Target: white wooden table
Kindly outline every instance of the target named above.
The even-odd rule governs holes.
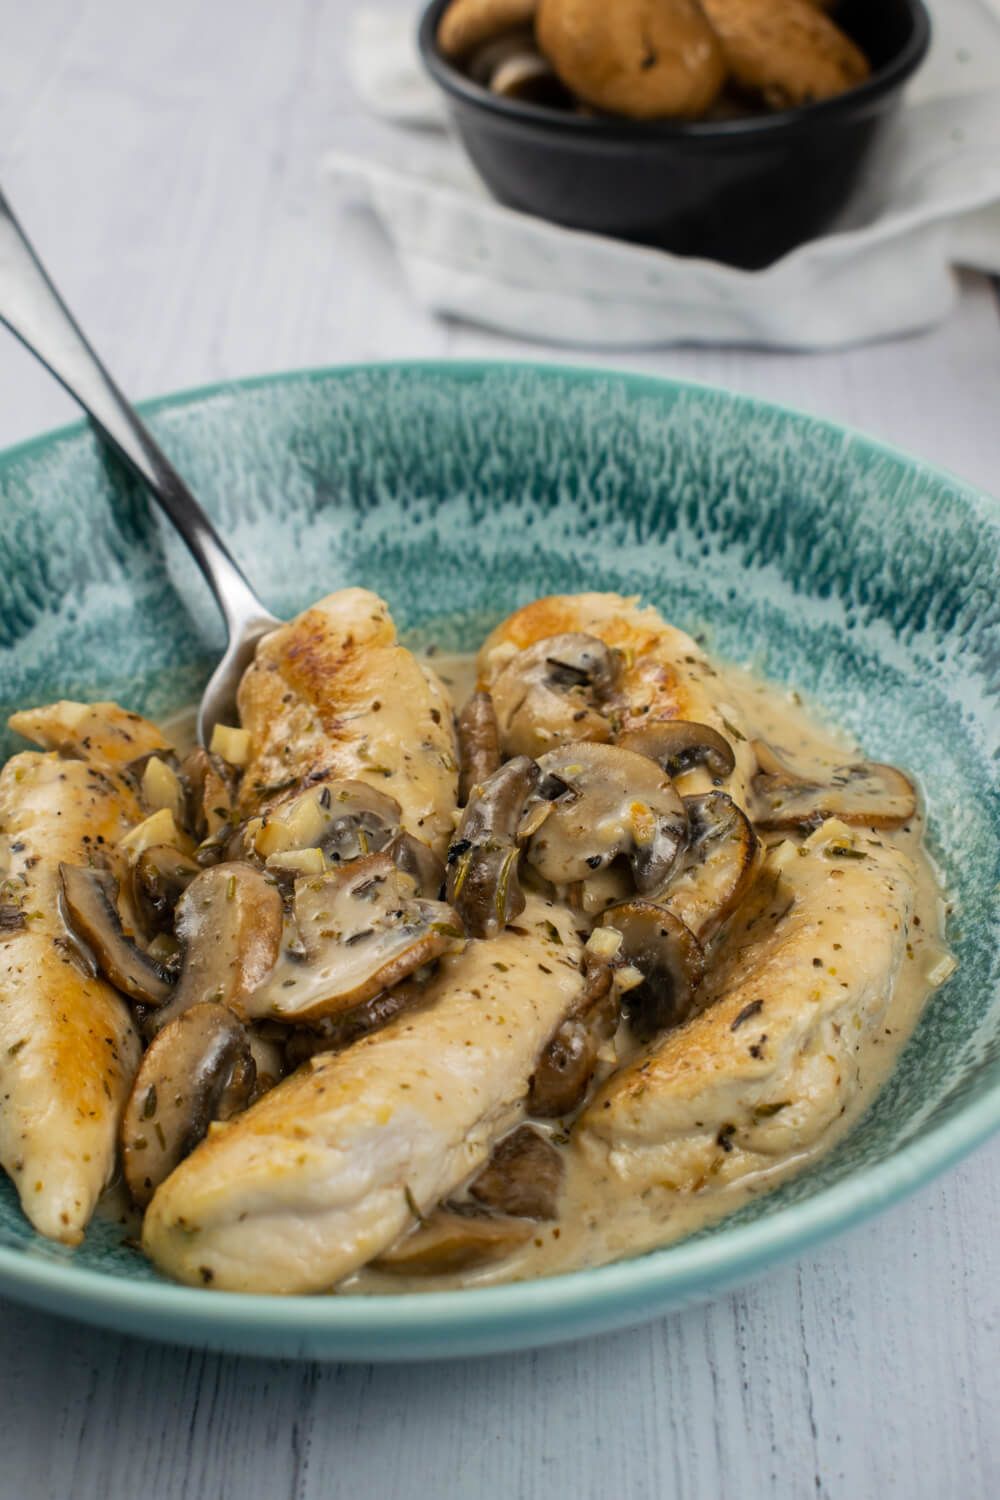
[[[631,1333],[532,1355],[421,1368],[307,1367],[208,1357],[107,1335],[0,1304],[0,1497],[4,1500],[132,1500],[346,1496],[543,1500],[800,1497],[995,1500],[1000,1493],[1000,1141],[905,1204],[743,1292]],[[316,162],[327,147],[392,149],[392,132],[367,120],[350,94],[343,52],[352,0],[31,0],[0,0],[0,178],[68,296],[127,390],[138,397],[250,372],[374,357],[543,354],[464,328],[431,323],[412,307],[389,251],[367,219],[336,211],[318,180]],[[617,363],[713,381],[844,419],[1000,492],[1000,307],[992,286],[970,276],[948,325],[920,338],[839,356],[792,357],[719,351],[667,351]],[[0,340],[0,444],[71,418],[72,406],[15,345]]]

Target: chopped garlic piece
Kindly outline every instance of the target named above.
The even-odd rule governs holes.
[[[586,944],[586,950],[595,957],[609,961],[614,959],[620,950],[623,940],[620,932],[611,927],[596,928],[591,934]]]
[[[211,752],[218,755],[229,764],[236,767],[246,766],[250,756],[251,738],[248,730],[220,724],[216,724],[213,729],[210,745]]]
[[[941,987],[952,975],[958,967],[957,959],[949,952],[945,951],[938,954],[934,962],[929,965],[926,971],[927,982],[935,988]]]
[[[167,845],[181,850],[186,853],[192,853],[194,846],[191,838],[178,827],[170,810],[163,807],[139,823],[119,841],[119,846],[135,858],[156,845]]]
[[[167,809],[177,821],[181,818],[183,806],[183,791],[179,778],[176,773],[167,763],[157,756],[153,756],[148,760],[143,773],[141,789],[144,805],[152,812]]]
[[[292,850],[280,850],[268,856],[266,860],[266,868],[288,871],[307,876],[324,874],[326,870],[326,862],[322,851],[317,847]]]

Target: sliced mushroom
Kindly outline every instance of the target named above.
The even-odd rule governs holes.
[[[541,1054],[530,1084],[528,1112],[540,1118],[555,1118],[570,1114],[582,1103],[596,1071],[600,1046],[614,1035],[620,1019],[620,1008],[613,987],[613,972],[610,963],[593,955],[589,950],[585,954],[585,986],[579,1005],[559,1026]]]
[[[165,967],[139,948],[125,935],[116,905],[118,883],[109,871],[60,864],[60,873],[64,912],[67,923],[93,954],[99,969],[112,984],[133,999],[154,1007],[164,1006],[174,992],[171,976]]]
[[[333,869],[322,877],[299,880],[295,885],[294,914],[299,946],[288,951],[270,978],[252,997],[247,1006],[252,1016],[307,1023],[347,1013],[446,953],[459,949],[465,937],[455,912],[445,903],[417,898],[415,882],[395,865],[387,850]]]
[[[147,936],[152,937],[158,933],[173,932],[175,909],[184,889],[202,872],[196,860],[171,845],[155,845],[143,851],[139,856],[132,870],[131,880],[133,905]]]
[[[477,692],[470,699],[459,716],[457,726],[460,766],[459,803],[466,806],[475,788],[489,779],[501,764],[498,725],[491,695],[486,692]]]
[[[612,735],[607,713],[621,671],[622,655],[599,639],[584,633],[567,633],[543,639],[514,656],[496,677],[491,689],[503,749],[509,756],[526,755],[535,758],[563,743],[582,741],[608,742]]]
[[[248,1105],[255,1082],[255,1066],[246,1030],[232,1012],[222,1005],[206,1003],[196,1005],[161,1030],[144,1055],[122,1120],[121,1137],[124,1177],[133,1199],[142,1208],[150,1202],[157,1187],[205,1136],[212,1122],[227,1120]]]
[[[414,836],[404,831],[399,831],[386,847],[386,851],[400,870],[412,878],[415,883],[417,892],[420,896],[435,900],[440,897],[446,878],[446,868],[444,863],[430,847]]]
[[[195,837],[200,840],[211,839],[233,821],[236,802],[235,779],[231,770],[221,757],[210,752],[199,746],[190,752],[182,762],[180,775],[187,794],[187,823]]]
[[[673,777],[677,777],[702,764],[711,776],[721,780],[732,774],[736,763],[733,749],[723,736],[710,726],[691,721],[673,720],[659,720],[621,735],[617,742],[622,747],[647,756],[655,761]]]
[[[623,857],[628,861],[636,889],[642,894],[662,887],[688,835],[685,807],[669,776],[647,757],[619,747],[596,743],[569,745],[545,755],[538,763],[543,777],[538,796],[553,803],[551,813],[527,844],[527,859],[540,875],[558,887],[584,880]]]
[[[171,1004],[152,1018],[152,1025],[157,1031],[199,1002],[213,1001],[229,1007],[244,1021],[250,1013],[250,997],[271,973],[278,959],[283,928],[282,900],[276,887],[249,863],[223,863],[200,872],[183,893],[176,907],[176,934],[185,947],[180,977]]]
[[[501,1260],[528,1240],[535,1231],[530,1221],[523,1218],[501,1217],[452,1205],[439,1208],[402,1239],[372,1262],[372,1268],[400,1275],[427,1276],[448,1274]]]
[[[810,832],[830,817],[851,825],[893,830],[909,822],[917,813],[917,795],[913,783],[896,767],[878,763],[856,763],[834,768],[825,783],[799,776],[782,762],[771,748],[756,742],[753,747],[762,768],[753,783],[757,825],[765,829]]]
[[[525,900],[518,878],[519,847],[516,838],[527,801],[542,776],[536,763],[524,756],[509,761],[480,786],[465,812],[455,841],[448,852],[447,897],[461,918],[468,935],[478,938],[493,938],[524,910]]]
[[[405,1011],[413,1010],[425,999],[423,985],[403,982],[342,1014],[324,1020],[318,1029],[296,1028],[289,1037],[286,1046],[286,1056],[289,1068],[294,1068],[319,1053],[342,1051],[359,1039],[381,1029]]]
[[[264,816],[250,821],[244,835],[246,847],[262,859],[284,851],[318,847],[333,863],[351,861],[384,848],[400,828],[401,810],[395,799],[362,782],[336,779],[315,785],[271,807]]]
[[[666,1028],[679,1024],[691,1013],[695,993],[705,973],[704,954],[698,941],[681,920],[663,907],[648,901],[634,900],[607,910],[602,920],[603,925],[614,929],[622,935],[622,957],[643,974],[643,982],[630,992],[628,1004],[632,1029],[638,1040],[648,1040]]]
[[[719,792],[684,798],[690,832],[688,844],[677,869],[672,872],[665,894],[657,897],[704,944],[713,938],[740,903],[752,883],[759,865],[759,844],[747,817],[727,794]]]
[[[489,1162],[469,1187],[470,1195],[494,1213],[550,1221],[557,1217],[557,1206],[564,1173],[563,1160],[557,1148],[539,1131],[528,1125],[519,1127],[501,1141],[495,1149]]]

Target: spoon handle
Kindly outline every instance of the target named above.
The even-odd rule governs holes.
[[[104,437],[133,468],[184,539],[214,593],[232,637],[248,622],[270,617],[207,516],[95,353],[53,284],[0,189],[0,318],[82,407]]]

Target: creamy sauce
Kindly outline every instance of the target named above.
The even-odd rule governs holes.
[[[899,1054],[914,1028],[929,994],[949,974],[951,961],[943,941],[945,906],[939,878],[923,845],[923,818],[918,816],[906,829],[879,835],[885,842],[903,848],[916,863],[917,878],[913,926],[883,1022],[859,1042],[857,1087],[847,1094],[845,1111],[810,1150],[797,1152],[733,1183],[686,1193],[661,1189],[636,1194],[610,1173],[598,1173],[550,1122],[536,1122],[539,1129],[555,1137],[565,1161],[565,1183],[557,1222],[539,1224],[534,1239],[497,1264],[437,1277],[391,1275],[366,1268],[337,1288],[343,1294],[438,1290],[496,1284],[595,1266],[677,1241],[721,1219],[798,1172],[835,1145],[859,1120],[894,1067]],[[852,739],[808,713],[798,698],[743,671],[721,668],[720,709],[731,706],[733,718],[746,726],[751,737],[764,740],[799,773],[821,780],[832,768],[863,755]],[[432,663],[445,678],[459,707],[475,684],[472,659],[438,657]],[[782,835],[764,835],[764,843],[777,843]]]

